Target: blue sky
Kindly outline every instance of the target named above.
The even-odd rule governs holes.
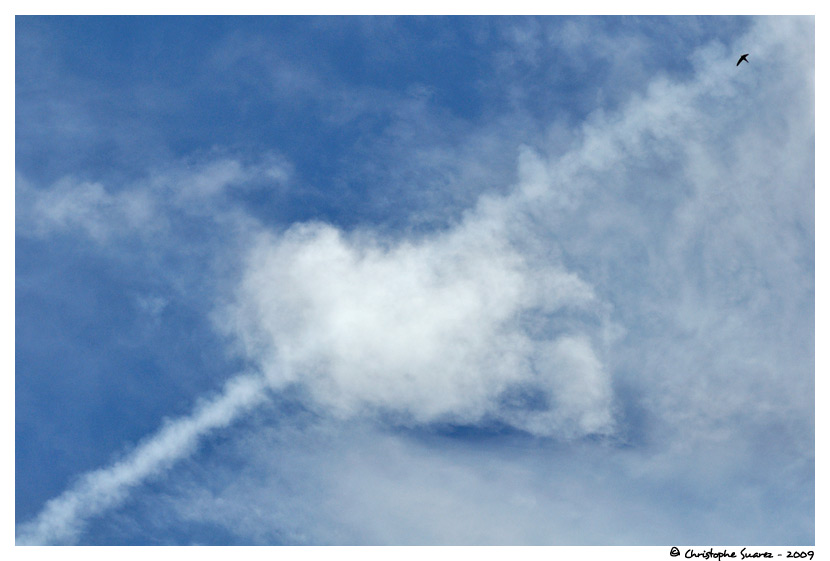
[[[796,17],[202,17],[16,17],[15,30],[16,183],[15,188],[15,508],[17,544],[656,545],[675,543],[814,544],[815,20]]]

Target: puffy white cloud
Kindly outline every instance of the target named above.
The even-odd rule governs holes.
[[[566,311],[591,314],[596,306],[594,293],[587,284],[555,263],[530,262],[506,240],[503,222],[484,211],[471,215],[456,228],[415,241],[385,243],[364,232],[346,234],[325,224],[303,224],[277,236],[264,236],[251,254],[236,307],[230,312],[230,329],[242,339],[247,355],[257,360],[277,389],[296,383],[308,390],[316,404],[341,417],[376,412],[397,414],[404,423],[503,421],[541,435],[603,433],[612,425],[610,379],[596,355],[589,337],[580,331],[550,335],[532,327],[541,322],[556,323],[557,314]],[[517,392],[538,394],[538,410],[513,414],[508,396]]]

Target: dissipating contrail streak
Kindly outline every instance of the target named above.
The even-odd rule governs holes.
[[[199,403],[191,414],[166,423],[155,433],[139,443],[130,454],[110,465],[87,473],[74,485],[47,503],[35,519],[19,526],[15,545],[73,544],[88,519],[119,504],[128,496],[130,489],[190,454],[195,450],[201,437],[212,430],[226,426],[241,414],[267,399],[267,383],[263,376],[256,374],[241,374],[228,381],[221,393],[212,399]]]

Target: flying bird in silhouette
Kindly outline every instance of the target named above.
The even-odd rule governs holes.
[[[748,53],[741,55],[736,65],[737,66],[738,66],[742,63],[740,62],[746,61],[748,64],[748,60],[747,58],[749,53]]]

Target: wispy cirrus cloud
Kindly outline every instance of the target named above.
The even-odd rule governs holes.
[[[154,170],[145,177],[128,183],[89,181],[67,175],[49,185],[38,185],[20,173],[16,179],[16,198],[17,234],[25,237],[40,238],[69,233],[81,234],[101,244],[116,243],[127,238],[176,237],[177,221],[197,220],[230,228],[255,228],[256,219],[247,215],[228,201],[251,190],[278,190],[290,180],[291,170],[285,159],[267,153],[254,163],[243,163],[237,158],[220,155],[200,158],[194,162],[182,162]],[[170,246],[170,240],[160,242],[156,239],[152,244]]]
[[[191,454],[202,437],[215,429],[226,426],[243,413],[267,398],[263,378],[258,375],[241,375],[228,381],[221,395],[198,405],[191,415],[169,421],[157,432],[138,444],[133,451],[112,465],[84,474],[78,482],[59,496],[49,501],[36,519],[18,526],[16,541],[18,545],[74,544],[88,519],[116,506],[128,496],[131,489],[143,483],[149,478],[169,468],[171,464]]]

